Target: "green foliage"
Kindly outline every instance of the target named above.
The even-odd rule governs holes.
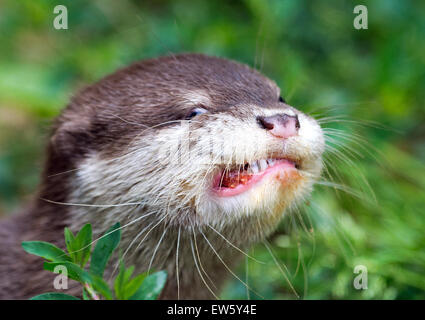
[[[277,83],[282,90],[282,95],[290,104],[316,116],[339,117],[353,122],[336,122],[323,125],[341,130],[350,137],[361,136],[358,141],[333,136],[340,143],[360,154],[350,165],[339,160],[337,155],[329,156],[329,166],[342,178],[335,181],[347,185],[363,196],[359,197],[319,185],[315,188],[310,204],[301,208],[303,223],[296,212],[288,216],[270,242],[278,259],[288,267],[294,287],[301,296],[310,299],[425,299],[425,239],[425,175],[425,86],[425,40],[424,1],[377,0],[365,2],[369,13],[368,30],[354,30],[353,25],[353,8],[359,1],[260,0],[224,1],[163,0],[159,2],[115,1],[68,1],[69,30],[54,30],[52,8],[62,1],[2,0],[0,14],[0,170],[0,216],[19,207],[36,188],[40,174],[48,123],[66,104],[70,96],[82,85],[91,83],[122,66],[139,59],[180,52],[199,52],[235,59],[257,68]],[[295,298],[267,250],[259,244],[254,250],[255,257],[269,263],[262,265],[248,260],[248,281],[250,286],[266,298]],[[369,269],[369,290],[360,291],[353,289],[353,266],[363,264]],[[230,282],[222,297],[228,298],[247,298],[244,285],[235,280]],[[59,254],[46,249],[42,255],[51,261]],[[100,277],[103,263],[98,257],[99,266],[89,270]],[[244,262],[239,271],[240,278],[245,279]]]
[[[79,232],[75,238],[73,234],[69,229],[70,228],[65,228],[65,240],[66,246],[73,262],[77,264],[81,267],[84,267],[90,257],[91,245],[92,234],[91,225],[87,224]]]
[[[90,250],[92,242],[92,232],[91,225],[87,224],[80,230],[76,236],[67,228],[65,228],[65,238],[68,254],[50,243],[35,241],[23,242],[22,247],[27,252],[44,258],[49,261],[44,262],[44,269],[54,273],[57,266],[66,267],[68,278],[79,282],[83,285],[82,292],[83,300],[98,300],[102,297],[108,300],[116,299],[123,300],[149,300],[157,298],[165,285],[166,279],[166,274],[164,271],[158,272],[148,276],[146,272],[132,277],[134,270],[134,266],[125,269],[124,262],[120,259],[120,270],[114,282],[114,293],[109,287],[108,283],[102,278],[107,264],[113,252],[117,248],[121,237],[120,224],[117,223],[98,239],[92,254]],[[66,294],[58,293],[46,293],[31,298],[34,300],[76,300],[77,298]],[[84,267],[90,258],[91,255],[90,271],[85,270]]]
[[[120,241],[120,232],[115,232],[113,231],[119,229],[120,224],[118,223],[109,229],[105,234],[109,237],[104,237],[98,240],[97,244],[92,254],[92,261],[90,265],[90,272],[95,275],[102,277],[107,263],[113,252],[116,248]]]
[[[46,262],[42,265],[44,269],[49,271],[54,272],[55,267],[59,266],[63,266],[67,268],[69,278],[82,283],[92,283],[92,279],[89,273],[76,264],[71,262],[60,261],[58,262]]]
[[[136,292],[130,297],[130,300],[153,300],[157,299],[163,288],[166,282],[167,277],[167,273],[164,271],[159,271],[146,277],[143,283],[143,286],[140,286]]]
[[[131,276],[134,270],[134,266],[130,267],[131,268],[126,269],[122,261],[121,263],[120,271],[114,282],[114,287],[117,299],[122,300],[127,300],[134,295],[139,288],[141,284],[146,278],[146,274],[142,274],[135,277],[131,279]]]
[[[79,300],[79,299],[71,295],[69,295],[61,293],[44,293],[46,294],[41,294],[33,297],[29,300]]]
[[[67,255],[64,251],[52,244],[46,242],[38,241],[30,241],[28,242],[22,242],[22,246],[26,252],[45,258],[45,259],[51,261],[72,261],[71,257]]]

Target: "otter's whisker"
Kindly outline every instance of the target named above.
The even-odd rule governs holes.
[[[348,145],[344,143],[341,142],[325,133],[325,135],[327,142],[331,143],[339,147],[343,150],[347,152],[347,154],[348,154],[354,158],[364,158],[364,155],[359,152]]]
[[[140,242],[136,248],[134,252],[136,252],[141,245],[153,229],[154,229],[167,217],[166,215],[163,217],[148,231],[144,237]]]
[[[305,297],[307,296],[308,284],[308,273],[306,265],[305,267],[304,257],[302,251],[302,247],[299,234],[296,230],[295,233],[297,240],[297,256],[298,254],[297,263],[297,267],[293,277],[297,275],[301,265],[301,267],[303,271],[304,285],[304,289],[303,296]],[[291,222],[295,225],[295,220]]]
[[[375,204],[377,200],[375,194],[373,190],[362,171],[360,169],[353,161],[344,154],[337,149],[331,146],[327,145],[327,148],[328,147],[330,152],[336,156],[340,161],[348,165],[348,166],[351,170],[356,169],[357,169],[357,175],[355,175],[359,177],[366,187],[368,192],[369,192],[372,197]],[[342,178],[341,181],[343,181]]]
[[[179,269],[179,252],[180,240],[181,226],[179,226],[178,233],[177,241],[176,256],[176,272],[177,290],[177,299],[180,300],[180,286]]]
[[[306,225],[302,216],[301,211],[297,204],[298,203],[294,203],[295,210],[294,211],[305,233],[309,236],[310,236],[308,229]]]
[[[326,223],[331,224],[332,224],[335,229],[336,230],[340,232],[335,232],[335,234],[345,242],[351,250],[352,254],[356,255],[356,250],[350,239],[347,237],[345,233],[340,226],[339,227],[336,221],[335,221],[333,217],[323,210],[319,205],[314,202],[316,201],[311,201],[311,203],[314,208],[316,215],[318,214],[326,218]],[[347,253],[343,251],[343,253],[346,257]],[[340,245],[341,249],[342,248],[344,247]]]
[[[222,263],[229,272],[238,280],[250,290],[260,297],[264,299],[265,298],[251,288],[242,280],[231,270],[220,256],[214,248],[203,232],[199,228],[199,231],[202,235],[207,243],[213,251],[217,257]]]
[[[322,159],[323,167],[325,168],[325,172],[326,174],[332,182],[335,182],[335,180],[331,173],[331,170],[333,174],[334,173],[339,182],[340,181],[344,181],[339,171],[334,168],[336,168],[336,164],[335,166],[333,159],[329,159],[325,154],[324,157]],[[339,190],[335,188],[334,189],[337,195],[338,194]]]
[[[365,120],[353,120],[343,119],[335,117],[331,118],[331,117],[327,118],[318,119],[318,123],[321,124],[337,123],[341,123],[346,124],[346,123],[358,126],[376,128],[374,129],[379,129],[397,132],[398,133],[402,133],[402,132],[398,130],[384,125],[375,121]]]
[[[121,258],[123,260],[130,249],[131,247],[138,238],[143,234],[145,230],[149,228],[155,221],[153,221],[150,223],[137,234],[135,238],[131,241],[129,245],[123,254]],[[136,248],[133,253],[133,256],[137,251],[138,249],[147,237],[151,231],[163,221],[166,217],[165,215],[164,217],[159,220],[158,223],[149,230],[144,237],[140,242]],[[112,276],[116,271],[119,265],[119,262],[117,262],[111,275],[112,278]]]
[[[216,287],[213,280],[210,277],[203,267],[200,256],[197,243],[196,235],[194,230],[194,226],[192,224],[192,230],[194,243],[195,245],[195,249],[199,263],[199,265],[202,271],[210,282],[214,287],[215,289]]]
[[[245,280],[248,285],[249,285],[249,277],[248,273],[249,271],[248,256],[245,256]],[[246,289],[247,300],[250,300],[250,292],[248,288],[246,286],[245,290]]]
[[[111,207],[130,206],[136,206],[142,204],[139,202],[126,203],[118,204],[96,205],[94,204],[87,204],[73,203],[59,202],[43,198],[38,198],[41,200],[54,204],[62,205],[67,206],[75,206],[88,207],[107,208]]]
[[[287,275],[282,268],[281,265],[276,258],[267,242],[267,240],[264,240],[263,243],[264,245],[267,249],[273,260],[283,276],[286,281],[293,292],[298,299],[299,297],[299,296],[292,284]],[[285,267],[286,269],[286,266]]]
[[[190,239],[191,247],[192,254],[195,265],[197,269],[199,275],[201,279],[205,285],[206,287],[215,298],[217,300],[219,300],[218,296],[214,293],[210,287],[206,282],[203,276],[202,275],[200,270],[196,259],[194,250],[193,243],[192,239]]]
[[[305,215],[308,221],[309,227],[308,233],[311,234],[312,244],[312,252],[311,257],[307,264],[309,266],[310,266],[313,260],[314,255],[315,257],[316,247],[315,228],[314,229],[313,223],[310,217],[309,212],[305,207],[310,205],[305,203],[303,212],[305,212]]]
[[[358,199],[369,202],[371,201],[364,196],[364,195],[349,187],[345,185],[340,184],[328,181],[317,181],[316,184],[329,187],[335,188],[340,190],[346,192],[346,193],[358,198]]]
[[[113,231],[108,232],[100,237],[94,240],[90,243],[84,247],[75,251],[68,253],[75,253],[83,250],[87,248],[101,239],[117,231],[125,228],[132,224],[133,224],[142,219],[153,214],[155,212],[152,212],[141,216],[126,224],[125,225],[113,230]]]
[[[124,252],[121,258],[123,261],[129,250],[136,240],[143,234],[145,230],[149,228],[154,222],[151,222],[138,233],[130,243]],[[111,274],[110,281],[117,270],[119,266],[119,260],[115,265],[115,266],[112,273]]]
[[[76,169],[72,169],[61,172],[54,174],[48,175],[47,178],[48,178],[64,174],[77,171],[81,169],[79,168],[74,168]]]
[[[353,161],[344,154],[337,149],[327,145],[327,146],[330,150],[338,159],[347,164],[349,168],[354,169],[352,168],[357,168],[357,174],[367,188],[371,195],[375,203],[376,203],[377,200],[373,190],[367,180],[363,173]]]
[[[157,251],[167,231],[169,227],[170,226],[167,226],[161,236],[159,240],[157,245],[156,246],[152,255],[152,257],[149,263],[149,268],[148,266],[147,274],[149,275],[152,265],[154,259]]]
[[[239,248],[233,244],[218,231],[210,225],[208,224],[206,225],[210,228],[226,241],[228,244],[243,254],[248,258],[249,258],[261,264],[265,264],[264,262],[260,261],[249,255]]]
[[[323,130],[326,136],[332,135],[340,138],[350,142],[356,145],[370,156],[377,161],[378,165],[381,159],[386,159],[386,157],[381,150],[376,147],[369,142],[360,135],[353,133],[348,134],[344,131],[339,129],[329,128],[324,128]],[[380,160],[376,155],[377,153],[380,157]],[[373,152],[370,151],[373,150]]]

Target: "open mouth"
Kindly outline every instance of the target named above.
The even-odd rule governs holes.
[[[216,194],[221,197],[235,196],[246,191],[267,176],[291,170],[297,170],[298,166],[295,162],[287,159],[262,159],[251,163],[245,163],[247,164],[237,166],[233,169],[227,170],[223,170],[214,178],[213,189]]]

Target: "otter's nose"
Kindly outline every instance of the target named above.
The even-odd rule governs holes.
[[[282,138],[287,138],[296,135],[300,126],[299,120],[297,115],[293,116],[285,114],[276,114],[276,115],[265,117],[257,117],[258,123],[259,121],[260,126],[267,130],[272,134],[277,137]]]

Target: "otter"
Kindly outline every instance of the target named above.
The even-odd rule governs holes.
[[[53,275],[42,269],[41,259],[22,251],[21,242],[31,240],[49,241],[64,249],[63,228],[68,227],[75,232],[88,222],[92,224],[94,235],[100,235],[118,221],[123,226],[121,246],[126,265],[134,265],[136,273],[151,270],[167,270],[168,278],[160,299],[217,299],[224,282],[247,249],[272,234],[284,214],[309,195],[322,170],[322,155],[325,145],[323,131],[316,120],[286,103],[275,83],[247,65],[221,58],[197,54],[178,54],[140,61],[122,69],[81,90],[70,102],[54,122],[47,148],[47,155],[39,189],[32,203],[21,213],[0,222],[0,299],[23,299],[53,290]]]

